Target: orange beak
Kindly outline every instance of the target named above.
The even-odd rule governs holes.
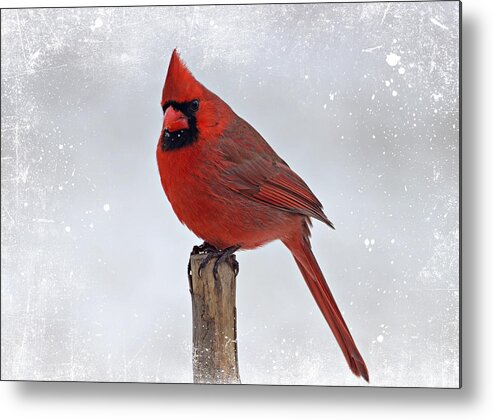
[[[166,110],[164,116],[164,128],[169,132],[174,132],[180,130],[189,129],[188,118],[180,111],[175,110],[171,105]]]

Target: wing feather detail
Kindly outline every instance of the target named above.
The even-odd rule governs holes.
[[[275,155],[273,159],[270,153],[257,155],[249,159],[244,158],[239,161],[233,162],[224,169],[223,178],[229,188],[247,197],[288,212],[297,213],[320,220],[332,228],[335,228],[323,211],[323,206],[306,184],[287,164]]]

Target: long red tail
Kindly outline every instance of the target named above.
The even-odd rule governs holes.
[[[352,372],[357,376],[361,376],[369,383],[369,377],[368,370],[362,357],[359,352],[332,294],[327,284],[320,268],[311,249],[309,238],[306,236],[283,241],[285,245],[289,248],[314,298],[331,329],[343,353]]]

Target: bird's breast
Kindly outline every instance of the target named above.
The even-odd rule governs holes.
[[[158,147],[157,157],[162,186],[171,205],[178,219],[198,236],[218,247],[224,247],[228,239],[223,237],[224,227],[232,223],[232,218],[225,209],[231,194],[218,180],[220,169],[214,163],[214,159],[209,156],[208,151],[195,145],[171,151],[161,152]]]
[[[161,151],[158,146],[157,157],[161,180],[162,185],[168,199],[181,222],[188,225],[188,221],[192,215],[198,211],[198,201],[202,204],[207,186],[204,182],[202,171],[204,170],[203,159],[200,159],[200,154],[197,147],[190,146],[168,151]]]
[[[264,205],[241,195],[229,188],[222,176],[221,161],[216,159],[216,154],[209,155],[209,150],[199,148],[194,145],[171,151],[162,151],[158,147],[157,156],[162,185],[168,199],[178,219],[199,237],[217,247],[222,249],[235,245],[239,245],[245,249],[255,248],[276,239],[281,239],[286,233],[286,229],[290,224],[293,215]]]

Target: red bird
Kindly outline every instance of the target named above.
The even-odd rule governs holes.
[[[169,201],[179,220],[204,241],[203,247],[215,250],[211,255],[221,261],[239,249],[245,250],[256,248],[275,240],[281,240],[291,252],[310,290],[333,333],[353,373],[369,381],[368,371],[312,252],[310,242],[310,218],[315,218],[333,228],[332,224],[324,213],[321,204],[303,180],[276,153],[255,129],[240,117],[220,98],[197,81],[181,60],[175,48],[172,54],[162,94],[161,104],[164,114],[163,125],[157,148],[157,159],[162,185]]]

